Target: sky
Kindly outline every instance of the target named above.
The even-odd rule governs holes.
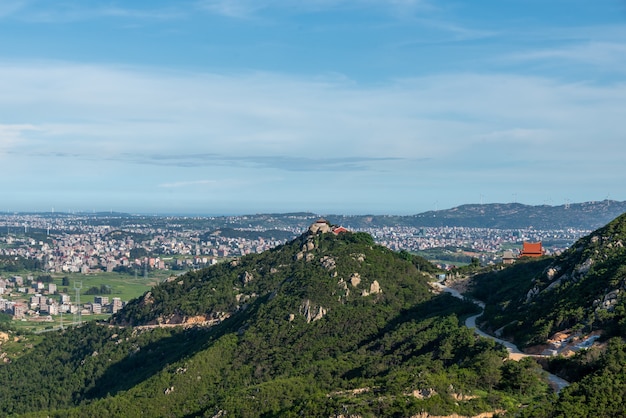
[[[562,204],[609,199],[626,201],[626,0],[488,0],[472,1],[414,0],[67,0],[1,0],[0,5],[0,211],[115,211],[152,214],[194,214],[215,215],[305,211],[323,214],[414,214],[472,203]]]

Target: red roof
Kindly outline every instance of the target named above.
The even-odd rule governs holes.
[[[524,242],[523,244],[523,248],[520,254],[520,257],[538,257],[544,255],[544,251],[542,248],[542,244],[543,243],[539,242],[534,243]]]
[[[343,232],[348,232],[348,229],[344,228],[346,227],[339,226],[334,228],[332,232],[336,235]]]

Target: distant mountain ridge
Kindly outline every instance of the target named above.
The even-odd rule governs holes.
[[[465,227],[507,229],[521,229],[530,228],[547,230],[568,229],[594,230],[608,223],[626,211],[626,201],[604,200],[579,203],[570,203],[557,206],[545,205],[530,205],[513,203],[466,204],[449,209],[429,211],[413,215],[374,215],[370,214],[360,215],[320,214],[306,212],[245,215],[237,217],[222,217],[212,218],[213,222],[220,224],[222,219],[227,222],[228,227],[235,228],[266,227],[270,229],[279,229],[284,228],[305,230],[311,222],[322,216],[338,224],[354,229],[360,229],[403,226],[408,227]]]
[[[626,202],[621,202],[610,200],[567,204],[558,206],[542,205],[536,206],[516,203],[465,204],[451,209],[431,211],[409,216],[380,215],[360,216],[327,216],[332,219],[350,226],[360,228],[390,226],[432,227],[469,227],[503,229],[518,229],[531,228],[549,230],[573,228],[587,230],[592,230],[601,227],[626,211]]]
[[[357,229],[404,226],[409,227],[467,227],[505,229],[518,229],[531,228],[549,230],[573,228],[573,229],[594,230],[606,224],[626,211],[626,201],[617,201],[607,200],[565,204],[557,206],[545,205],[530,205],[513,203],[466,204],[449,209],[429,211],[413,215],[366,214],[362,215],[321,214],[309,212],[255,214],[232,216],[177,216],[177,224],[186,227],[200,226],[211,230],[224,229],[238,229],[244,234],[255,229],[303,231],[321,215],[335,223]],[[113,212],[79,213],[78,215],[91,217],[94,222],[106,223],[122,227],[127,223],[149,223],[166,227],[172,227],[168,223],[169,216],[147,215],[136,215]],[[73,215],[60,213],[48,214],[42,212],[39,216],[66,217]],[[297,233],[293,232],[291,236],[295,237]],[[161,218],[163,225],[159,224]]]

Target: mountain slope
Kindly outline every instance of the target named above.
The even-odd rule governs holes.
[[[54,335],[15,362],[0,368],[0,379],[7,381],[23,375],[19,385],[0,386],[0,412],[42,416],[229,416],[246,417],[269,416],[411,416],[421,413],[474,415],[480,412],[507,409],[546,398],[549,390],[536,363],[505,361],[506,351],[489,340],[478,338],[458,320],[476,311],[477,307],[445,295],[434,295],[429,291],[427,270],[432,269],[424,260],[376,246],[369,235],[346,233],[335,234],[312,231],[268,253],[243,257],[235,262],[192,273],[155,287],[151,292],[129,304],[114,320],[124,328],[112,324],[90,325]],[[206,321],[214,326],[147,328],[147,324]],[[36,387],[48,388],[50,396],[43,396]]]
[[[545,343],[547,339],[555,333],[573,328],[587,333],[600,328],[608,335],[623,334],[626,317],[626,247],[626,213],[591,234],[579,240],[569,249],[558,257],[520,263],[504,270],[488,273],[475,278],[472,295],[488,304],[484,318],[493,330],[503,327],[503,334],[513,338],[525,345]]]
[[[331,233],[317,234],[309,232],[288,243],[261,254],[249,255],[231,263],[217,265],[207,270],[190,273],[156,287],[142,298],[131,301],[123,311],[112,319],[116,323],[137,325],[163,323],[182,323],[191,319],[195,321],[217,321],[256,306],[260,303],[270,304],[275,315],[295,315],[307,317],[308,322],[332,308],[362,300],[369,294],[374,301],[379,300],[386,304],[401,304],[397,308],[404,307],[427,298],[428,290],[421,272],[435,271],[434,267],[426,260],[406,254],[402,257],[383,247],[376,246],[369,235],[361,233],[347,233],[337,236]],[[285,295],[289,295],[288,300],[280,300]],[[272,302],[277,297],[281,303]]]

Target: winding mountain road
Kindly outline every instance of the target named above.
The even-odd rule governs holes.
[[[508,341],[503,340],[488,334],[476,327],[476,320],[483,312],[485,305],[483,302],[470,298],[464,296],[456,290],[444,285],[441,281],[431,283],[437,288],[457,298],[470,301],[477,305],[481,308],[481,312],[466,319],[465,324],[468,328],[473,328],[475,333],[480,336],[491,339],[505,346],[509,354],[509,358],[515,360],[519,360],[524,357],[546,357],[541,355],[533,355],[524,353],[514,344]],[[569,382],[555,375],[548,373],[548,379],[554,386],[557,393],[570,384]]]

